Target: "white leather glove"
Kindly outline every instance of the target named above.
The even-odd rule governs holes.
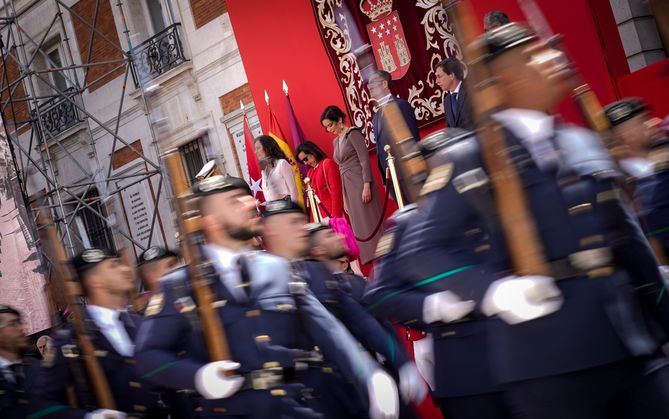
[[[367,387],[369,399],[369,414],[371,419],[395,419],[399,417],[399,407],[398,390],[393,378],[381,369],[376,369],[367,380]]]
[[[423,302],[423,321],[428,324],[439,321],[446,322],[451,322],[463,318],[473,310],[475,306],[475,302],[470,300],[464,301],[460,299],[457,295],[449,291],[444,291],[429,295]]]
[[[413,362],[406,362],[399,370],[399,389],[403,399],[407,403],[412,402],[419,404],[426,396],[428,391],[426,383]]]
[[[519,277],[511,276],[493,282],[487,290],[482,302],[482,311],[489,316],[498,315],[504,321],[510,324],[515,324],[535,319],[556,312],[562,305],[563,301],[562,294],[552,278],[544,276],[527,276]]]
[[[231,361],[226,360],[213,362],[206,364],[199,369],[195,376],[195,386],[197,391],[206,399],[219,399],[229,397],[238,391],[244,382],[244,378],[236,375],[232,376],[225,375],[226,372],[233,371],[239,368],[241,364]]]
[[[125,419],[127,416],[125,412],[115,410],[107,409],[97,409],[96,411],[90,412],[85,415],[85,419]]]

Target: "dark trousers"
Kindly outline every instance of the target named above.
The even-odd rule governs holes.
[[[664,419],[669,418],[669,367],[663,355],[655,357],[639,358],[566,374],[529,380],[510,384],[506,393],[510,402],[521,419]]]
[[[503,393],[489,393],[485,394],[457,397],[440,398],[435,400],[442,412],[444,419],[513,419],[514,417],[506,400]]]

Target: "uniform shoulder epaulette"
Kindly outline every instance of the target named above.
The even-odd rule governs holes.
[[[576,126],[564,126],[556,130],[555,142],[561,152],[564,167],[569,169],[575,174],[579,176],[592,176],[600,178],[615,178],[623,176],[608,152],[604,147],[599,137],[592,131]]]

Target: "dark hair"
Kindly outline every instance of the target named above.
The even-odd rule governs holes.
[[[510,22],[508,15],[501,11],[497,10],[493,10],[485,14],[484,19],[484,29],[486,32],[496,27],[504,25]]]
[[[20,318],[21,316],[20,312],[14,308],[8,305],[0,304],[0,314],[13,314]]]
[[[389,88],[390,86],[392,81],[392,77],[390,73],[384,70],[378,70],[374,72],[374,75],[377,75],[381,80],[387,82]]]
[[[296,158],[300,153],[309,154],[315,157],[315,159],[319,162],[327,157],[324,151],[320,148],[314,143],[310,141],[305,141],[296,148],[295,154]]]
[[[280,159],[288,160],[287,157],[278,145],[276,141],[271,137],[267,135],[262,135],[254,139],[254,143],[259,141],[268,158],[272,163]]]
[[[345,115],[343,111],[338,107],[334,105],[330,105],[324,109],[321,115],[320,122],[321,122],[327,119],[328,120],[335,122],[339,121],[341,119],[345,119]]]
[[[460,81],[464,80],[464,69],[462,63],[457,58],[451,57],[438,63],[437,66],[442,69],[443,72],[448,75],[454,74],[456,79]]]

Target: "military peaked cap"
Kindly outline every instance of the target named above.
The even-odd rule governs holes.
[[[290,200],[277,200],[275,201],[271,201],[266,203],[265,210],[263,213],[264,218],[274,215],[286,213],[300,213],[304,214],[304,210],[296,203]]]
[[[216,175],[205,179],[195,184],[192,189],[194,195],[199,197],[240,189],[250,195],[251,191],[247,182],[240,178],[229,176]]]
[[[648,111],[648,106],[642,99],[634,97],[628,97],[607,105],[604,110],[605,114],[612,126],[616,126],[625,122],[637,115],[642,113]]]
[[[171,257],[178,258],[178,254],[171,250],[158,246],[152,246],[140,254],[137,264],[137,266],[141,266],[144,264],[157,261],[162,259]]]

